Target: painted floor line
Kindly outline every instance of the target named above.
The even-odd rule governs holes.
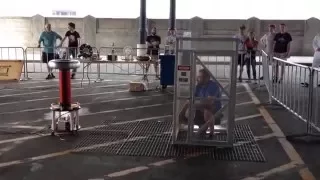
[[[38,91],[32,92],[22,93],[14,94],[0,95],[0,98],[7,97],[19,96],[23,96],[37,94],[52,92],[59,92],[59,91],[58,87],[57,89],[49,90]],[[114,85],[109,85],[99,86],[95,86],[95,88],[99,88],[114,87],[128,86],[128,84],[116,84]],[[78,88],[72,88],[72,90],[76,90],[87,89],[86,87],[82,87]]]
[[[280,166],[258,174],[253,177],[248,177],[241,179],[244,180],[261,180],[269,177],[273,175],[281,173],[286,171],[291,170],[295,168],[299,168],[299,165],[295,164],[297,163],[290,162],[290,163]]]
[[[9,105],[18,104],[26,102],[32,102],[48,100],[56,100],[59,98],[57,97],[50,97],[46,98],[33,99],[21,101],[16,101],[4,103],[0,103],[0,106],[7,105],[5,106]],[[91,96],[102,95],[118,93],[129,93],[129,91],[127,90],[120,90],[118,91],[111,91],[99,93],[94,93],[78,95],[74,95],[73,98],[76,97],[84,97]]]
[[[82,108],[85,105],[89,105],[105,103],[121,101],[125,101],[134,100],[142,99],[146,98],[153,97],[163,96],[163,94],[155,94],[153,95],[143,96],[135,97],[121,98],[117,99],[105,100],[97,102],[98,101],[87,103],[81,103]],[[16,111],[12,111],[1,113],[0,114],[0,115],[9,114],[14,114],[18,113],[29,112],[45,110],[49,110],[49,106],[45,108],[38,108],[28,109]]]
[[[147,108],[154,107],[165,106],[173,103],[171,102],[167,103],[153,104],[148,105],[140,106],[139,106],[127,108],[114,109],[110,110],[102,111],[91,113],[82,114],[80,117],[80,122],[84,120],[82,118],[85,116],[89,116],[101,114],[114,113],[114,112],[127,111],[131,110]],[[29,121],[28,120],[28,124],[35,123],[51,121],[51,119],[39,119],[41,120]],[[11,122],[11,124],[15,124],[19,123],[19,121],[17,122]]]
[[[134,168],[127,169],[113,173],[110,174],[116,174],[120,176],[124,176],[129,174],[138,172],[149,169],[153,167],[159,167],[174,163],[178,162],[173,157],[172,159],[168,159],[151,163],[150,163],[146,166],[142,166],[145,167],[149,167],[147,168],[139,168],[138,167],[139,171],[134,171],[138,169]],[[257,141],[265,139],[270,136],[274,137],[274,134],[272,133],[264,136],[256,137],[257,139]],[[196,157],[202,154],[196,154],[198,155],[188,156],[183,159],[188,159]],[[258,174],[257,176],[262,176],[271,174],[269,172],[269,171],[267,172]],[[242,179],[245,180],[257,180],[253,177],[250,177],[250,179],[248,178]],[[111,178],[111,177],[107,175],[104,177],[108,177]],[[126,173],[126,172],[130,172],[131,173]],[[274,171],[273,169],[272,173]],[[252,142],[247,142],[250,143]],[[280,169],[282,168],[281,166]],[[139,167],[141,167],[140,165]]]
[[[121,171],[109,174],[104,177],[111,178],[118,177],[127,175],[133,173],[134,173],[145,170],[149,169],[149,167],[145,166],[140,166],[136,167],[133,168],[129,169],[128,169]]]
[[[254,104],[254,102],[252,101],[246,101],[248,102],[244,102],[236,104],[236,106],[246,105],[250,104]]]
[[[261,117],[263,115],[259,114],[253,114],[255,115],[250,115],[241,117],[235,118],[235,121],[240,121],[250,119],[252,119],[257,117]]]
[[[83,128],[82,127],[80,131],[91,130],[97,128],[101,128],[112,125],[120,125],[125,124],[138,122],[143,121],[147,121],[166,118],[172,117],[172,115],[166,115],[164,116],[157,116],[146,118],[137,119],[129,121],[125,121],[117,122],[106,125],[100,125],[92,126]],[[28,126],[18,125],[15,125],[11,126],[0,126],[0,128],[5,128],[22,129],[29,129],[38,130],[42,130],[46,128],[45,126]],[[1,140],[0,143],[1,145]]]
[[[23,137],[10,139],[4,140],[0,140],[0,144],[10,143],[18,141],[24,141],[28,140],[35,139],[43,137],[50,135],[50,133],[47,133],[47,134],[27,136]],[[115,125],[120,124],[130,123],[135,122],[142,121],[146,121],[159,119],[172,117],[172,115],[166,115],[164,116],[159,116],[151,117],[147,118],[137,119],[130,121],[118,122],[114,123]],[[81,134],[81,130],[90,130],[95,128],[104,127],[104,125],[99,125],[97,126],[81,128],[80,132]],[[33,126],[29,127],[32,128]],[[43,127],[42,128],[43,130]]]
[[[162,166],[176,162],[174,159],[169,159],[165,160],[152,163],[149,164],[149,166],[156,166],[157,167]]]
[[[269,139],[275,137],[276,137],[274,133],[270,133],[265,135],[259,136],[255,136],[255,140],[258,141]]]
[[[1,155],[15,148],[20,144],[24,142],[22,141],[15,141],[14,143],[4,148],[1,148],[0,151],[0,156],[3,156]]]
[[[284,138],[285,136],[281,129],[280,128],[276,123],[264,106],[259,106],[258,108],[261,114],[268,125],[272,130],[278,138],[277,138],[283,148],[290,159],[292,161],[300,165],[305,165],[305,164],[301,157],[289,141]],[[308,168],[306,168],[302,171],[301,169],[299,172],[300,175],[303,180],[316,180],[316,179],[313,174],[312,174]],[[243,84],[246,89],[254,102],[257,105],[261,104],[260,100],[257,98],[251,89],[248,84]]]
[[[7,162],[0,163],[0,168],[7,167],[20,164],[33,162],[35,161],[42,160],[55,157],[61,156],[69,154],[73,152],[79,152],[92,149],[103,147],[105,147],[121,143],[125,142],[129,142],[141,140],[148,138],[148,136],[141,136],[132,138],[127,139],[127,138],[121,140],[105,143],[92,145],[90,146],[83,147],[76,149],[70,149],[58,152],[48,154],[26,158],[20,160],[16,160]],[[171,132],[166,132],[162,134],[167,134]]]
[[[5,88],[6,89],[1,89],[0,92],[5,91],[21,90],[28,89],[46,88],[53,87],[53,88],[56,87],[58,88],[59,87],[58,82],[56,85],[52,85],[38,86],[26,87],[22,87],[20,86],[19,88],[19,85],[22,85],[20,84],[13,84],[18,86],[16,89],[16,87],[9,88],[7,89]],[[88,84],[89,81],[85,81],[81,82],[72,82],[71,85],[75,85]],[[113,82],[110,80],[108,81],[104,81],[107,82]],[[42,84],[43,82],[38,83],[40,84],[40,83]],[[54,81],[57,82],[59,81]],[[121,82],[123,82],[122,80]]]
[[[20,85],[33,84],[42,83],[46,83],[59,82],[59,80],[57,79],[49,80],[37,79],[33,79],[29,81],[21,81],[18,83],[16,84]],[[105,79],[102,81],[98,83],[105,82],[115,81],[114,82],[120,81],[125,82],[129,80],[125,80],[119,79],[120,80],[114,79]],[[72,82],[82,81],[81,79],[73,79]],[[84,83],[88,83],[90,81],[86,80],[83,80],[83,84]],[[96,79],[93,78],[90,82],[94,82]]]

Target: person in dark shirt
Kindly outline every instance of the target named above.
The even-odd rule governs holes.
[[[280,23],[280,32],[275,35],[274,40],[275,41],[274,46],[274,56],[283,60],[287,60],[288,57],[289,59],[290,48],[290,44],[292,40],[290,33],[286,32],[286,25],[282,23],[281,25]],[[278,60],[276,64],[275,71],[274,82],[278,82],[280,83],[282,81],[284,73],[284,66],[282,63],[281,68],[281,75],[280,79],[278,79],[279,73],[279,67]]]
[[[158,60],[159,58],[159,50],[161,42],[161,37],[157,35],[157,31],[155,27],[153,27],[151,31],[151,35],[147,36],[146,42],[148,47],[147,52],[147,53],[150,57],[152,63],[154,63],[155,73],[156,73],[156,77],[159,78]],[[148,73],[149,66],[150,65],[147,65],[146,70]]]
[[[75,24],[71,22],[68,25],[68,29],[70,29],[66,32],[65,36],[62,41],[61,44],[61,46],[68,37],[68,46],[67,57],[65,58],[69,59],[70,57],[75,58],[77,58],[78,48],[80,44],[80,37],[79,33],[75,30]],[[75,77],[76,69],[73,69],[73,72],[71,78],[74,79]]]

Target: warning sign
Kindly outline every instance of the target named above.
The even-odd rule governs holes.
[[[190,70],[191,70],[190,66],[178,66],[178,80],[179,84],[189,84],[190,82]]]
[[[179,65],[177,68],[177,93],[178,97],[189,97],[190,88],[191,71],[191,67],[189,66],[183,65]]]
[[[182,66],[178,66],[178,70],[181,71],[190,71],[191,70],[190,66],[184,66],[180,65]]]

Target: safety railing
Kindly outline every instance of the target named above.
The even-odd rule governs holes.
[[[81,66],[78,70],[80,73],[86,70],[90,75],[97,76],[99,80],[101,75],[106,74],[133,75],[144,75],[144,66],[141,65],[141,61],[136,60],[138,49],[129,47],[102,47],[99,49],[92,47],[93,54],[100,60],[91,62],[92,64],[85,69],[87,63],[83,62]],[[25,80],[32,78],[30,74],[41,73],[47,73],[48,71],[47,65],[43,61],[43,56],[44,48],[34,47],[27,47],[25,50],[21,47],[2,47],[0,50],[0,58],[4,60],[6,59],[17,60],[24,60],[23,76],[22,79]],[[201,61],[209,70],[213,72],[215,77],[219,79],[229,79],[229,66],[231,59],[230,57],[213,54],[207,55],[201,54],[197,56]],[[250,68],[253,73],[255,68],[258,74],[257,76],[260,77],[260,52],[256,51],[256,56],[243,56],[242,63],[243,71],[243,79],[248,79],[248,73],[244,73]],[[54,49],[55,58],[63,58],[73,56],[75,52],[79,56],[79,48],[59,47]],[[154,68],[149,68],[148,73],[150,75],[155,75],[155,71]],[[158,56],[164,53],[164,49],[160,49],[158,52]],[[201,66],[198,62],[196,67],[200,68]],[[239,72],[242,66],[238,66],[238,70]],[[253,62],[255,66],[251,66]],[[249,61],[251,65],[247,63]]]
[[[309,103],[311,107],[309,110],[309,122],[307,125],[308,129],[307,133],[309,134],[316,135],[320,137],[320,113],[319,109],[320,99],[320,69],[318,68],[312,68],[310,78],[311,78],[309,88]]]
[[[137,59],[138,55],[138,51],[141,50],[147,53],[147,49],[139,48],[133,48],[128,46],[126,47],[101,47],[99,50],[99,54],[102,61],[98,64],[97,63],[97,68],[99,69],[101,74],[108,74],[131,75],[144,75],[144,68],[141,64],[142,61],[138,60]],[[154,49],[150,50],[155,52],[150,54],[156,54],[150,59],[154,60],[158,60],[160,55],[164,53],[164,49],[160,48],[161,49]],[[147,71],[149,75],[155,75],[155,72],[153,68],[151,68]]]
[[[318,79],[320,74],[320,70],[310,67],[298,64],[274,57],[269,57],[263,50],[262,54],[263,80],[269,95],[269,101],[271,104],[275,101],[285,108],[294,115],[306,123],[306,134],[292,135],[288,136],[288,138],[292,138],[304,136],[310,136],[319,135],[320,130],[319,107],[319,88],[317,88],[319,83]]]
[[[27,72],[27,77],[31,79],[30,73],[48,73],[48,69],[47,65],[44,61],[48,58],[50,59],[53,57],[49,57],[48,54],[44,53],[45,52],[45,48],[41,47],[27,47],[24,52],[25,56],[25,61]],[[76,58],[85,59],[82,57],[78,57],[81,52],[78,48],[62,47],[57,47],[49,53],[53,52],[54,56],[53,58],[58,59],[63,59]],[[90,51],[84,53],[91,53],[91,56],[98,56],[99,53],[96,47],[90,47],[93,49]],[[88,69],[90,74],[98,74],[98,72],[96,68],[91,66]],[[80,68],[78,68],[78,72],[83,72],[85,68],[85,62],[82,62]]]

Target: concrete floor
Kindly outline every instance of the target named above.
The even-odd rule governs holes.
[[[259,102],[266,102],[267,93],[263,89],[257,90],[255,85],[240,84],[238,90],[236,111],[237,123],[249,123],[252,130],[267,161],[263,163],[246,162],[216,161],[202,157],[190,157],[178,159],[170,159],[143,157],[106,156],[102,154],[71,153],[72,147],[85,131],[94,126],[100,125],[101,121],[111,118],[115,118],[120,121],[130,121],[145,118],[152,118],[158,120],[172,114],[172,96],[170,88],[167,92],[154,91],[142,93],[129,93],[127,85],[129,80],[137,78],[132,76],[118,76],[110,75],[104,77],[104,82],[89,85],[85,83],[82,88],[79,80],[73,80],[73,96],[75,101],[79,101],[83,107],[80,118],[83,127],[78,137],[66,136],[52,137],[45,133],[45,129],[50,122],[50,115],[49,104],[58,100],[58,93],[57,80],[33,80],[21,82],[20,84],[6,83],[0,85],[0,118],[1,122],[0,131],[0,180],[68,180],[72,179],[83,180],[93,180],[112,179],[131,180],[135,179],[142,180],[164,180],[173,179],[177,180],[202,179],[234,180],[249,179],[292,180],[307,179],[313,175],[308,174],[307,166],[316,179],[320,178],[320,172],[315,170],[320,168],[319,145],[301,144],[290,144],[281,134],[280,129],[275,128],[278,124],[285,134],[293,133],[303,128],[303,124],[282,108],[277,106],[259,106]],[[304,162],[300,161],[300,155]]]

